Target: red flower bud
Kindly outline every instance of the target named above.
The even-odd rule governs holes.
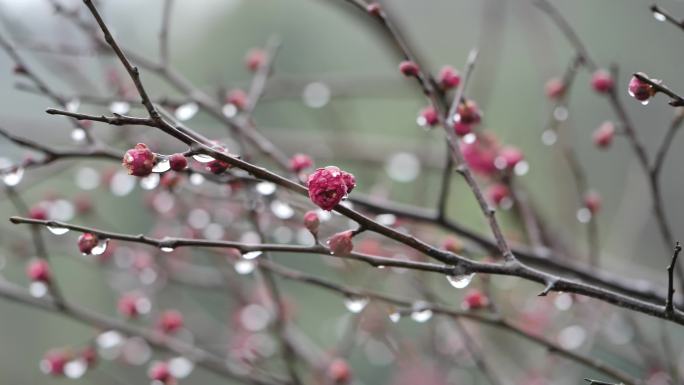
[[[487,195],[490,202],[497,206],[500,206],[504,200],[510,196],[510,191],[506,185],[501,183],[497,183],[490,186],[487,190]]]
[[[131,175],[143,177],[148,175],[151,173],[156,161],[156,156],[144,143],[138,143],[133,149],[129,149],[125,154],[123,158],[123,166],[127,169],[129,174]]]
[[[80,357],[85,361],[88,367],[93,367],[96,363],[98,358],[96,349],[92,346],[89,345],[84,348],[80,353]]]
[[[454,236],[449,236],[443,241],[442,248],[443,248],[448,251],[454,253],[460,253],[463,249],[463,245],[462,241],[458,238]]]
[[[81,252],[86,255],[91,254],[93,248],[97,246],[99,242],[99,240],[97,236],[91,233],[83,233],[78,239],[78,247]]]
[[[478,136],[476,140],[470,143],[467,143],[463,141],[460,142],[460,148],[464,158],[469,167],[475,172],[486,175],[490,175],[495,173],[498,171],[495,164],[495,161],[498,155],[499,149],[499,144],[494,135],[484,134]]]
[[[613,140],[615,133],[615,128],[613,122],[607,121],[597,128],[593,134],[593,141],[596,146],[603,149],[608,148],[611,144]]]
[[[30,208],[29,212],[29,216],[31,219],[40,220],[45,220],[48,218],[48,214],[46,209],[45,208],[41,203]]]
[[[71,359],[70,355],[67,351],[63,350],[50,350],[45,354],[41,363],[41,368],[48,374],[55,376],[60,376],[64,374],[64,369],[67,362]]]
[[[241,89],[232,89],[228,94],[226,98],[226,102],[235,106],[239,110],[243,110],[247,107],[248,98],[247,94]]]
[[[266,52],[262,49],[258,48],[250,49],[245,57],[245,65],[250,71],[255,72],[263,65],[267,58]]]
[[[295,154],[290,160],[290,167],[292,171],[298,173],[304,170],[313,166],[313,161],[308,155],[304,154]]]
[[[498,166],[502,166],[501,169],[511,169],[525,158],[521,150],[516,147],[510,146],[506,146],[501,149],[498,156],[496,161]]]
[[[366,11],[370,14],[377,17],[381,15],[382,9],[380,4],[376,2],[375,2],[368,4],[366,7]]]
[[[648,83],[643,81],[635,76],[630,79],[628,87],[629,94],[634,98],[638,100],[643,102],[651,98],[655,94],[655,90],[653,86]]]
[[[472,126],[469,124],[467,124],[459,122],[454,122],[453,125],[454,130],[456,134],[457,135],[461,137],[466,135],[472,132]]]
[[[333,360],[329,365],[327,371],[327,376],[336,384],[344,384],[349,382],[351,378],[351,372],[350,368],[348,364],[345,360],[337,358]]]
[[[419,72],[419,68],[417,64],[411,61],[406,60],[408,61],[402,61],[399,66],[399,71],[406,76],[417,76]]]
[[[594,191],[590,191],[585,195],[584,200],[584,204],[587,209],[594,215],[600,211],[602,204],[601,195]]]
[[[591,81],[592,86],[596,92],[601,93],[606,93],[612,90],[614,85],[614,81],[611,73],[603,69],[599,69],[593,73]]]
[[[334,234],[328,241],[328,245],[333,255],[347,255],[351,253],[353,249],[353,244],[352,240],[353,232],[350,230]]]
[[[471,100],[458,104],[456,116],[453,118],[457,122],[465,124],[478,124],[481,120],[481,112],[479,108],[475,102]]]
[[[483,308],[487,306],[489,302],[485,294],[479,290],[475,289],[470,289],[466,294],[462,305],[464,309],[470,310],[474,310]]]
[[[175,332],[181,329],[184,325],[184,319],[182,313],[176,310],[167,310],[162,313],[158,322],[159,328],[165,333],[170,334]]]
[[[31,281],[38,282],[49,282],[51,278],[51,270],[49,265],[47,261],[43,259],[35,259],[30,262],[27,266],[26,271],[27,276]]]
[[[459,72],[450,66],[446,66],[441,69],[439,76],[439,82],[443,89],[451,89],[456,87],[460,84],[461,78]]]
[[[140,300],[140,296],[136,293],[128,293],[121,296],[118,301],[117,306],[119,313],[128,318],[135,318],[139,315],[138,302]]]
[[[355,187],[355,182],[354,178],[351,174],[341,171],[338,167],[332,166],[317,169],[314,173],[309,176],[308,181],[309,196],[313,203],[325,210],[330,211]]]
[[[220,160],[215,159],[205,164],[205,169],[210,172],[215,174],[218,175],[224,172],[232,166],[228,163]]]
[[[320,220],[318,214],[314,211],[309,211],[304,214],[304,226],[313,234],[317,234],[319,228],[320,222]]]
[[[159,361],[154,363],[153,363],[148,372],[149,378],[155,381],[159,381],[161,383],[166,385],[170,385],[175,383],[175,379],[172,375],[169,368],[168,363]]]
[[[437,112],[433,106],[427,106],[420,111],[420,116],[419,120],[422,125],[435,126],[438,122],[438,116]]]
[[[565,93],[566,89],[565,83],[561,79],[557,78],[553,78],[548,80],[545,86],[546,94],[549,99],[556,100],[560,98]]]
[[[188,162],[186,158],[183,154],[179,153],[176,153],[169,156],[169,162],[171,170],[178,171],[182,171],[186,169],[188,164]]]

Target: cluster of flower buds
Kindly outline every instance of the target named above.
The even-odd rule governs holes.
[[[524,160],[524,156],[521,150],[513,146],[502,146],[496,137],[491,133],[477,134],[473,141],[461,141],[460,147],[464,158],[469,167],[475,172],[484,175],[490,176],[502,171],[512,171]]]
[[[337,167],[333,166],[326,166],[328,167],[318,169],[308,177],[308,184],[309,196],[312,202],[324,210],[330,211],[355,188],[356,182],[353,175],[341,170]]]

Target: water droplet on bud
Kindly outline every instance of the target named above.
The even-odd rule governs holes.
[[[23,178],[24,173],[24,169],[20,167],[12,167],[6,172],[2,173],[2,179],[5,184],[10,187],[16,186],[20,183]]]

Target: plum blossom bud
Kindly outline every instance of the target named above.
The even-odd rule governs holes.
[[[411,61],[405,60],[407,61],[402,61],[399,66],[399,69],[403,75],[410,77],[411,76],[417,76],[419,72],[419,68],[417,64],[412,61]]]
[[[330,211],[354,188],[356,184],[353,175],[345,172],[334,166],[327,167],[318,169],[308,177],[308,182],[309,196],[313,203],[325,210]]]
[[[67,363],[71,358],[69,353],[65,350],[61,349],[49,350],[46,354],[45,354],[41,363],[41,368],[48,374],[55,376],[60,376],[64,374],[64,370]]]
[[[489,302],[487,296],[478,289],[470,289],[465,295],[462,305],[463,308],[467,310],[474,310],[483,308],[487,306]]]
[[[48,218],[48,214],[46,209],[43,204],[39,204],[30,208],[29,212],[29,216],[31,219],[40,220],[45,220]]]
[[[352,243],[353,232],[350,230],[334,234],[328,241],[328,245],[333,255],[347,255],[351,253],[353,249],[353,241]]]
[[[348,364],[345,360],[339,358],[335,358],[329,365],[327,371],[327,376],[331,379],[334,384],[345,384],[349,382],[351,378],[351,372],[350,368]]]
[[[290,160],[290,167],[292,171],[298,173],[304,170],[313,166],[313,160],[308,155],[299,153],[294,155]]]
[[[81,252],[85,255],[91,254],[93,248],[97,246],[99,242],[99,240],[97,236],[91,233],[83,233],[78,239],[78,247]]]
[[[250,71],[255,72],[261,67],[266,60],[267,56],[266,52],[262,49],[258,48],[250,49],[245,57],[245,65]]]
[[[614,81],[611,73],[603,69],[599,69],[593,73],[591,81],[592,86],[595,91],[599,93],[607,93],[612,90],[614,85]]]
[[[320,224],[320,220],[318,214],[314,211],[313,210],[305,213],[303,218],[304,222],[304,226],[314,235],[318,233],[319,228]]]
[[[478,135],[476,140],[470,143],[463,141],[460,142],[460,148],[464,158],[469,167],[475,172],[485,175],[490,175],[498,172],[495,163],[499,150],[499,144],[496,137],[490,134]]]
[[[98,358],[96,349],[93,346],[89,345],[84,348],[83,348],[79,354],[80,356],[86,363],[89,368],[94,366],[97,362],[97,358]]]
[[[445,238],[442,244],[442,248],[450,252],[455,253],[460,253],[463,249],[463,242],[458,238],[454,236],[447,236],[449,237]]]
[[[457,108],[456,117],[455,115],[454,120],[460,123],[467,124],[478,124],[481,120],[481,112],[478,106],[473,100],[468,100],[463,103],[460,103]]]
[[[171,334],[181,329],[184,325],[184,319],[182,313],[176,310],[165,310],[161,315],[158,322],[158,326],[160,330],[167,334]]]
[[[510,190],[505,184],[501,183],[497,183],[490,186],[487,190],[487,196],[490,202],[499,207],[505,199],[509,198],[510,194]]]
[[[27,277],[32,281],[37,282],[49,282],[51,278],[51,270],[49,265],[47,261],[43,259],[34,259],[27,265],[26,272]]]
[[[456,134],[460,137],[462,137],[472,132],[472,125],[459,122],[454,122],[453,125],[454,130]]]
[[[247,107],[248,98],[247,94],[241,89],[232,89],[226,97],[226,102],[235,106],[239,110],[243,110]]]
[[[136,293],[127,293],[120,297],[117,304],[117,308],[120,314],[128,318],[135,318],[139,315],[138,306],[138,301],[140,300],[140,296]]]
[[[597,128],[593,134],[593,141],[596,146],[602,149],[609,148],[613,140],[615,133],[615,127],[613,123],[609,121],[606,121]]]
[[[591,192],[586,193],[584,199],[584,204],[587,209],[594,215],[600,211],[602,204],[602,200],[600,194],[594,191],[589,191]]]
[[[188,162],[186,158],[183,154],[179,153],[171,154],[168,158],[171,170],[178,171],[182,171],[186,169],[188,165]]]
[[[439,83],[443,89],[451,89],[457,87],[460,83],[461,79],[460,75],[457,70],[450,66],[446,66],[441,69],[439,75]]]
[[[156,161],[156,156],[144,143],[138,143],[133,149],[129,149],[124,155],[122,164],[127,169],[129,174],[131,175],[143,177],[148,175],[151,173]]]
[[[376,2],[371,2],[373,3],[369,3],[366,7],[366,11],[373,16],[380,16],[382,11],[382,8],[380,4]]]
[[[148,376],[151,380],[160,382],[165,385],[171,385],[176,383],[175,379],[172,375],[170,370],[168,364],[165,362],[158,361],[158,362],[153,363],[148,372]]]
[[[512,146],[504,146],[500,151],[498,156],[496,160],[497,166],[501,166],[500,169],[512,169],[520,162],[525,158],[522,152],[519,148]]]
[[[215,159],[205,164],[205,169],[210,172],[217,175],[221,174],[231,167],[232,166],[228,163],[220,160]]]
[[[556,100],[560,98],[565,93],[566,89],[565,83],[561,79],[557,78],[549,79],[545,85],[546,96],[552,100]]]
[[[631,78],[628,87],[628,91],[631,96],[637,100],[644,102],[654,96],[655,92],[654,87],[650,84],[641,80],[635,76]],[[646,74],[640,74],[644,76]]]
[[[427,106],[421,110],[419,119],[423,125],[431,126],[435,126],[438,122],[438,115],[436,109],[432,106]]]

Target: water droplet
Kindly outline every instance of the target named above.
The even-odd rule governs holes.
[[[554,109],[553,113],[554,119],[560,122],[567,120],[569,114],[568,109],[564,106],[559,106]]]
[[[190,182],[193,186],[197,186],[202,185],[205,179],[203,175],[197,173],[193,173],[190,177]]]
[[[30,283],[29,290],[29,292],[33,297],[40,298],[44,297],[47,293],[48,289],[47,285],[43,282],[37,281]]]
[[[396,222],[396,216],[393,214],[380,214],[375,217],[377,222],[386,226],[391,226],[395,224]]]
[[[344,303],[345,307],[352,313],[360,313],[366,306],[369,302],[369,299],[365,297],[349,296],[345,298]]]
[[[469,133],[464,136],[462,140],[463,140],[463,142],[467,144],[471,144],[475,142],[477,140],[477,136],[473,133]]]
[[[122,347],[122,352],[123,358],[125,362],[131,365],[143,365],[150,359],[152,355],[152,351],[148,343],[143,338],[137,337],[132,337],[125,341],[125,343]]]
[[[78,144],[83,143],[86,139],[86,132],[84,129],[80,128],[76,128],[71,131],[71,132],[70,136],[73,141]]]
[[[573,299],[571,294],[566,293],[562,293],[558,295],[557,295],[554,301],[554,304],[557,309],[562,311],[570,309],[573,303]]]
[[[113,195],[118,196],[125,196],[132,192],[135,187],[136,181],[136,177],[129,175],[125,171],[121,170],[114,174],[110,183],[110,190]]]
[[[205,154],[196,154],[192,156],[195,161],[202,163],[207,163],[211,162],[215,160],[212,156]]]
[[[237,273],[242,275],[246,275],[251,273],[255,270],[255,265],[252,261],[248,260],[239,260],[241,261],[237,261],[234,265],[234,268]]]
[[[12,167],[6,172],[2,173],[2,179],[5,184],[10,187],[16,186],[20,183],[23,178],[24,174],[24,169],[21,167]]]
[[[96,256],[104,254],[107,248],[109,241],[109,239],[103,239],[105,240],[100,240],[96,246],[91,249],[91,254]]]
[[[261,182],[256,185],[256,191],[260,194],[266,196],[273,194],[276,190],[276,185],[273,183],[263,181],[265,182]]]
[[[183,104],[176,109],[174,114],[176,118],[180,121],[186,121],[194,117],[199,110],[199,106],[193,102]]]
[[[231,118],[235,117],[239,111],[237,107],[234,104],[230,103],[226,104],[222,107],[222,111],[225,117]]]
[[[470,274],[459,275],[453,276],[448,276],[446,277],[448,281],[454,288],[461,289],[466,288],[471,282],[475,275],[475,272]]]
[[[95,169],[88,167],[83,167],[78,170],[76,174],[75,181],[76,185],[81,189],[86,190],[91,190],[95,189],[99,186],[100,182],[100,175]]]
[[[270,206],[271,210],[275,216],[281,219],[289,219],[293,217],[295,213],[291,206],[287,203],[279,200],[272,201]]]
[[[541,137],[543,144],[547,145],[548,146],[554,145],[556,142],[558,137],[556,132],[552,129],[548,129],[543,132]]]
[[[421,323],[426,322],[432,318],[433,312],[429,308],[429,304],[422,301],[419,301],[413,304],[412,309],[411,318],[415,321]]]
[[[173,252],[175,250],[174,247],[166,246],[161,246],[160,249],[162,252],[169,253]]]
[[[128,113],[130,110],[130,105],[128,102],[122,101],[115,101],[110,104],[109,108],[112,113],[117,114],[123,115]]]
[[[48,217],[54,220],[61,221],[67,221],[72,220],[75,214],[75,210],[74,206],[71,202],[64,199],[59,199],[52,202],[48,207]]]
[[[115,359],[119,356],[121,347],[124,341],[123,335],[117,331],[112,330],[101,333],[97,336],[95,340],[98,348],[98,354],[103,358],[109,360]]]
[[[153,172],[158,173],[162,173],[168,171],[170,168],[170,160],[166,157],[160,157],[160,158],[155,165],[152,170]]]
[[[584,207],[578,210],[576,215],[577,219],[580,223],[588,223],[590,222],[592,218],[592,214],[590,210],[588,208]]]
[[[61,235],[65,234],[70,231],[69,230],[68,228],[56,226],[46,226],[47,228],[52,234],[57,235]]]
[[[328,104],[330,100],[331,96],[331,92],[328,86],[321,82],[312,82],[307,85],[304,89],[302,94],[302,98],[305,105],[311,108],[321,108]]]
[[[660,12],[656,11],[653,12],[653,16],[657,21],[661,22],[665,22],[667,19],[665,15]]]
[[[190,226],[195,229],[203,229],[211,223],[211,217],[208,211],[200,208],[197,208],[190,211],[187,221]]]
[[[584,328],[578,325],[574,325],[567,327],[560,332],[558,336],[558,341],[560,345],[564,348],[568,350],[574,350],[582,346],[586,338],[586,332]]]
[[[140,185],[142,189],[147,190],[151,190],[157,187],[160,181],[160,177],[159,174],[152,174],[140,179]]]
[[[647,99],[639,102],[641,103],[641,104],[645,106],[649,104],[650,100],[651,99]]]
[[[400,321],[401,317],[401,313],[397,311],[395,311],[389,314],[389,318],[393,323],[397,323]]]
[[[271,316],[269,312],[264,306],[257,304],[249,304],[240,311],[240,322],[245,329],[252,332],[256,332],[264,330],[268,325],[271,319]]]
[[[78,99],[72,99],[66,103],[66,110],[73,113],[77,111],[80,106],[80,100]]]
[[[529,164],[528,162],[523,160],[523,161],[518,162],[514,167],[514,173],[519,176],[523,176],[527,174],[529,170]]]
[[[246,260],[252,260],[257,258],[262,255],[262,251],[251,251],[253,252],[249,252],[242,254],[242,258]]]
[[[194,363],[188,359],[184,357],[177,357],[169,360],[168,362],[170,374],[174,377],[180,379],[185,378],[190,375],[194,368]]]
[[[429,127],[427,120],[424,116],[420,115],[416,118],[416,122],[419,127]]]
[[[421,165],[419,159],[413,154],[405,152],[402,152],[391,155],[388,159],[385,166],[385,169],[390,178],[398,182],[410,182],[416,179],[419,175],[421,171]]]
[[[69,362],[65,364],[64,369],[64,374],[67,378],[74,379],[78,379],[84,375],[87,369],[87,362],[82,359],[77,359]]]

